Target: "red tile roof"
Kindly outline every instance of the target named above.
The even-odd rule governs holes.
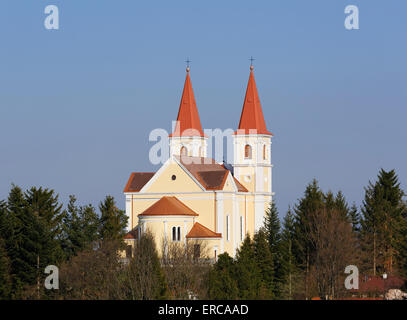
[[[242,185],[234,176],[233,178],[235,182],[239,192],[249,192],[247,188]]]
[[[133,172],[131,174],[124,190],[124,192],[139,192],[143,187],[152,177],[155,173],[153,172]]]
[[[138,239],[138,233],[136,228],[132,230],[127,233],[124,237],[125,240],[134,240]]]
[[[178,156],[174,156],[199,182],[206,190],[223,190],[229,171],[223,164],[218,164],[215,160],[211,158],[200,157]],[[234,176],[233,178],[239,192],[249,192]]]
[[[175,136],[179,137],[180,136],[189,137],[194,136],[203,137],[205,136],[203,132],[195,99],[190,78],[189,73],[189,69],[187,69],[187,74],[185,82],[181,100],[175,129],[173,133],[169,135],[170,137]]]
[[[137,216],[162,216],[175,215],[194,216],[198,216],[198,214],[175,197],[164,196],[140,214]]]
[[[238,129],[234,134],[257,134],[272,135],[272,133],[267,130],[266,125],[263,114],[259,96],[257,89],[253,72],[252,66],[247,87],[246,94],[242,111]]]
[[[222,234],[220,233],[216,233],[211,230],[208,228],[197,222],[193,225],[193,226],[189,233],[186,236],[186,238],[221,238],[222,236]]]
[[[391,289],[400,289],[406,283],[406,279],[397,276],[393,276],[389,275],[386,280],[382,278],[384,277],[378,276],[364,276],[366,277],[360,276],[359,279],[359,290],[352,290],[353,292],[366,293],[385,292]]]

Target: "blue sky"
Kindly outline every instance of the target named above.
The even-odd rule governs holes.
[[[324,190],[343,191],[348,200],[360,204],[368,181],[376,178],[379,168],[396,169],[403,187],[407,191],[407,85],[407,43],[405,39],[407,6],[406,1],[340,0],[220,1],[4,0],[0,2],[0,199],[6,198],[12,182],[22,187],[43,186],[55,189],[66,202],[69,194],[75,194],[80,202],[96,204],[107,194],[115,196],[120,207],[124,208],[123,188],[131,171],[157,171],[148,159],[149,144],[148,135],[155,128],[171,129],[171,120],[175,120],[185,76],[185,58],[191,58],[191,76],[202,124],[206,128],[237,128],[249,73],[249,56],[255,56],[255,76],[268,128],[274,133],[272,149],[273,183],[277,203],[281,214],[301,196],[307,183],[316,177]],[[58,5],[60,13],[60,31],[49,31],[44,28],[44,7],[49,4]],[[344,29],[344,7],[349,4],[358,5],[360,13],[360,29],[351,31]]]

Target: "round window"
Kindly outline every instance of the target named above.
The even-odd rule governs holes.
[[[176,175],[172,175],[171,179],[174,180],[176,180]]]

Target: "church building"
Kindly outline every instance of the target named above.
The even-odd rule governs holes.
[[[233,163],[228,165],[207,157],[207,137],[203,132],[193,91],[188,67],[174,132],[169,135],[169,159],[155,172],[132,172],[124,189],[129,232],[125,237],[125,241],[130,244],[138,239],[148,230],[153,233],[159,253],[165,253],[166,244],[173,242],[186,244],[190,241],[195,243],[204,241],[208,251],[209,258],[216,260],[218,255],[225,252],[234,257],[237,250],[247,234],[253,235],[263,224],[265,212],[268,208],[273,197],[272,184],[271,144],[272,133],[267,130],[253,72],[252,65],[238,128],[233,135]]]

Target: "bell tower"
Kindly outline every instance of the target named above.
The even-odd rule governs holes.
[[[189,65],[186,70],[187,72],[186,78],[182,95],[177,119],[173,133],[169,135],[170,156],[177,155],[182,155],[198,157],[206,157],[207,153],[207,138],[203,132],[195,99],[189,73],[190,70]]]
[[[254,196],[255,215],[254,220],[255,230],[257,231],[263,224],[264,214],[272,199],[272,175],[271,152],[271,143],[272,133],[267,130],[256,85],[253,70],[253,65],[251,65],[249,79],[238,129],[233,136],[234,144],[234,175]]]

